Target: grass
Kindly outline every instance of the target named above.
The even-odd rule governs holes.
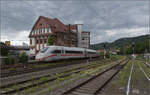
[[[16,71],[18,69],[14,68],[10,68],[7,70],[12,71]]]
[[[131,61],[123,68],[125,69],[121,72],[120,77],[120,83],[119,81],[120,85],[124,86],[127,85],[129,74],[130,74],[131,66],[133,63]]]
[[[74,81],[71,79],[75,78],[79,78],[78,79],[84,76],[84,78],[85,78],[94,74],[97,74],[99,71],[100,70],[112,65],[113,64],[105,64],[105,66],[99,66],[98,68],[98,66],[94,68],[89,69],[84,71],[82,71],[79,73],[75,73],[69,76],[68,76],[61,78],[59,77],[63,74],[58,74],[57,72],[56,77],[58,78],[54,81],[56,82],[54,82],[48,86],[47,82],[46,84],[45,82],[45,87],[43,88],[48,88],[48,90],[49,92],[59,87],[61,87],[68,84],[72,83]],[[25,93],[28,93],[26,94],[33,93],[33,91],[29,91]],[[65,82],[66,81],[68,82],[64,83],[62,84],[64,85],[60,85],[60,83]],[[38,87],[36,91],[38,91],[39,88]],[[46,79],[41,79],[44,80]],[[67,81],[69,81],[70,79],[70,82]],[[73,71],[74,73],[74,70]]]
[[[140,62],[139,63],[139,64],[143,69],[148,76],[149,78],[150,76],[150,68],[145,65],[144,63]]]
[[[40,77],[40,82],[46,81],[50,79],[47,77],[42,77],[41,79]]]
[[[54,74],[54,75],[43,77],[36,81],[35,80],[31,80],[31,81],[24,84],[29,84],[29,85],[33,83],[35,83],[39,81],[42,82],[46,81],[50,78],[55,77],[57,78],[53,85],[50,85],[49,87],[48,83],[42,84],[45,85],[46,88],[51,89],[47,91],[51,91],[52,90],[56,87],[60,87],[60,83],[66,81],[67,79],[67,81],[72,79],[73,78],[81,78],[81,76],[85,76],[83,77],[85,78],[92,75],[98,74],[99,70],[104,69],[110,66],[115,65],[113,64],[106,64],[108,63],[112,61],[113,60],[101,60],[99,61],[95,61],[90,64],[85,66],[85,65],[77,68],[65,71],[66,72],[58,73]],[[36,85],[38,86],[31,88],[24,91],[20,91],[25,93],[27,94],[32,93],[33,93],[37,91],[41,88],[40,85]],[[67,76],[62,78],[59,76],[61,76],[67,73],[76,72],[77,70],[81,68],[81,67],[84,68],[88,68],[88,70],[82,71],[79,73],[75,73],[69,76]],[[13,86],[15,87],[11,86],[14,88],[18,88],[16,86],[18,85]],[[69,84],[67,83],[63,84],[65,85]],[[46,66],[47,66],[47,64],[43,65]],[[72,80],[71,82],[73,82]]]
[[[146,92],[147,93],[149,92],[149,83],[147,82],[149,82],[142,71],[140,69],[139,65],[143,64],[139,61],[135,61],[134,67],[131,80],[131,84],[130,84],[133,90],[134,89],[138,89],[140,91],[139,95],[141,95]],[[148,95],[149,94],[144,94],[144,95]],[[132,92],[131,93],[132,95]]]

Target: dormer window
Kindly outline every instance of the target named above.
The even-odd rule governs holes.
[[[40,26],[42,26],[42,23],[40,23]]]

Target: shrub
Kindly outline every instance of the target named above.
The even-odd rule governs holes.
[[[11,54],[9,52],[5,61],[6,64],[11,64],[12,62]]]
[[[10,53],[9,52],[5,61],[6,64],[12,64],[17,63],[17,58],[13,55]]]
[[[19,57],[19,61],[22,63],[23,63],[27,62],[28,58],[27,54],[24,52],[22,52]]]

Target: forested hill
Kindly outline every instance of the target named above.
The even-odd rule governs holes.
[[[120,48],[124,46],[127,46],[132,44],[132,42],[139,43],[145,42],[146,40],[150,40],[150,35],[141,35],[143,36],[132,37],[126,38],[122,38],[115,41],[111,43],[106,42],[105,45],[106,43],[106,47],[107,49],[110,48]],[[97,43],[99,44],[94,44],[90,45],[91,50],[92,49],[99,50],[104,48],[104,43]]]

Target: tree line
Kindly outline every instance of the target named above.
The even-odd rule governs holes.
[[[150,40],[148,40],[141,42],[136,42],[133,46],[133,44],[124,45],[120,48],[120,52],[118,53],[123,54],[133,54],[133,53],[137,54],[150,53]]]

